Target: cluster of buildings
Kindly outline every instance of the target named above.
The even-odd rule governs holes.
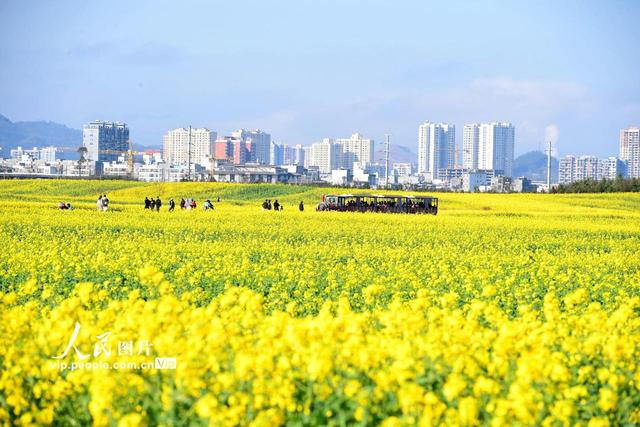
[[[620,130],[619,149],[619,157],[599,158],[595,156],[585,155],[579,156],[571,155],[567,155],[559,160],[559,171],[558,182],[561,184],[566,184],[587,179],[599,180],[604,179],[614,179],[620,177],[640,178],[640,128],[636,127],[631,127]]]
[[[515,138],[515,127],[510,123],[496,122],[466,124],[463,129],[463,136],[462,157],[456,147],[455,136],[456,127],[452,124],[426,122],[419,126],[418,139],[418,162],[417,169],[418,177],[428,181],[437,186],[454,190],[472,191],[496,190],[496,185],[492,185],[492,179],[501,177],[511,178],[513,169]],[[511,191],[509,186],[506,191]]]
[[[54,147],[11,150],[10,157],[1,161],[0,172],[5,174],[85,177],[92,176],[118,177],[150,181],[212,180],[226,182],[242,182],[327,183],[332,185],[375,187],[385,185],[401,188],[422,189],[443,189],[457,191],[536,191],[536,184],[523,177],[514,177],[515,127],[507,122],[473,123],[464,125],[461,152],[456,145],[456,128],[454,124],[426,122],[418,126],[418,162],[383,164],[375,161],[375,141],[356,132],[347,138],[325,138],[307,146],[279,144],[273,141],[270,134],[262,130],[237,130],[225,136],[206,128],[179,128],[168,131],[163,137],[162,150],[134,151],[131,145],[128,125],[120,122],[94,121],[83,126],[83,142],[74,159],[65,159],[60,150]],[[621,176],[640,177],[640,128],[626,128],[620,132],[620,156],[602,159],[592,156],[566,156],[560,160],[559,183],[568,183],[588,178],[599,179]]]
[[[57,147],[48,147],[27,149],[20,147],[10,150],[9,157],[0,159],[0,171],[3,175],[26,176],[61,176],[72,177],[89,176],[95,173],[95,164],[88,162],[80,164],[76,161],[71,159],[64,159],[65,153]]]

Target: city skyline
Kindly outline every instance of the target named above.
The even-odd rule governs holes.
[[[428,121],[457,123],[508,121],[518,128],[516,155],[536,149],[549,137],[562,146],[559,154],[581,152],[602,156],[616,153],[618,129],[637,125],[640,115],[640,83],[637,78],[640,56],[624,53],[636,50],[640,36],[635,20],[640,7],[636,1],[599,2],[455,2],[444,5],[425,2],[283,2],[276,5],[248,1],[235,3],[112,2],[109,8],[78,1],[33,4],[11,0],[0,3],[0,95],[4,101],[1,112],[15,120],[52,120],[77,128],[97,117],[111,117],[130,124],[133,140],[145,146],[162,144],[163,132],[190,123],[215,129],[267,128],[277,141],[290,145],[309,144],[328,135],[349,135],[355,129],[380,142],[390,133],[393,143],[418,151],[414,124]],[[423,16],[448,16],[446,20],[433,20],[424,26]],[[456,146],[462,147],[462,132],[456,133]],[[188,12],[188,21],[174,18]],[[109,25],[109,32],[98,30]]]

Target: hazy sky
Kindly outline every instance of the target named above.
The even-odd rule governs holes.
[[[557,134],[560,153],[617,155],[619,128],[640,123],[640,1],[453,1],[240,1],[60,1],[0,0],[0,112],[13,120],[47,119],[78,128],[93,118],[128,122],[133,140],[144,145],[160,144],[164,131],[181,126],[204,126],[225,134],[238,127],[266,129],[278,142],[308,144],[323,137],[343,137],[357,131],[382,142],[384,133],[392,134],[392,142],[416,149],[418,125],[424,121],[445,121],[457,125],[457,142],[461,145],[463,124],[476,121],[512,121],[516,127],[516,154],[538,148],[546,133]]]

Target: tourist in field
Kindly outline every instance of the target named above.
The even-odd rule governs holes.
[[[191,199],[191,203],[190,205],[191,209],[195,209],[197,206],[196,201],[193,199]]]
[[[273,207],[275,211],[279,211],[280,205],[277,199],[274,202]]]
[[[162,204],[160,197],[158,196],[156,199],[155,206],[156,204],[156,211],[159,212]]]
[[[96,206],[98,211],[102,211],[103,209],[102,199],[102,195],[100,195],[97,201]]]
[[[108,209],[109,199],[108,199],[106,194],[102,196],[102,210],[106,212]]]
[[[146,198],[145,196],[145,202],[144,200],[145,208],[146,209],[150,209],[151,202],[150,201],[147,196]]]
[[[66,205],[65,203],[61,201],[58,206],[61,210],[67,209]]]
[[[68,210],[72,210],[75,208],[69,203],[67,203],[66,206],[66,208],[64,209]]]
[[[263,211],[264,210],[268,210],[268,203],[266,199],[262,204]]]
[[[150,208],[152,212],[155,208],[155,203],[156,203],[154,198],[151,198],[150,201]]]
[[[184,198],[181,198],[180,204],[180,208],[183,209],[187,208],[186,207],[186,202]]]
[[[299,204],[299,210],[300,212],[304,211],[304,205],[302,199]]]
[[[213,210],[214,208],[213,204],[212,203],[208,198],[204,203],[203,206],[205,210]]]
[[[174,211],[175,207],[175,203],[173,198],[170,198],[169,203],[169,212]]]

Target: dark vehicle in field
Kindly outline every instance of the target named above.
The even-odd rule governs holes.
[[[430,196],[396,195],[364,194],[345,194],[335,195],[323,195],[322,202],[318,204],[316,210],[321,211],[364,212],[398,213],[421,214],[430,214],[437,215],[438,209],[438,199],[434,197]]]

